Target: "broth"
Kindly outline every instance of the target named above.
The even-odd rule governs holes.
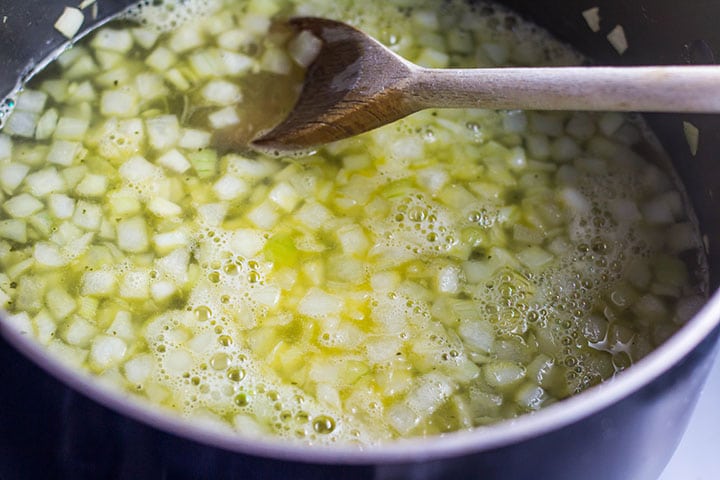
[[[473,428],[533,411],[584,390],[628,368],[680,328],[706,299],[705,261],[700,238],[682,191],[667,167],[656,163],[640,121],[617,113],[428,110],[388,126],[296,158],[272,158],[253,151],[226,152],[223,139],[232,134],[249,139],[287,113],[301,83],[303,48],[280,20],[295,15],[328,16],[357,25],[410,60],[433,67],[579,64],[582,58],[534,26],[498,6],[434,1],[355,2],[230,1],[141,4],[122,22],[107,26],[62,55],[53,67],[27,85],[0,136],[0,267],[0,295],[12,325],[31,333],[61,360],[93,374],[101,381],[197,420],[251,434],[273,435],[309,443],[353,442],[364,444]]]

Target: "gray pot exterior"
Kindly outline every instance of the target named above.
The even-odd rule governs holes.
[[[161,479],[300,479],[323,478],[394,480],[406,479],[558,479],[637,480],[657,478],[679,443],[713,360],[720,331],[717,326],[682,359],[673,358],[671,368],[618,401],[566,425],[551,428],[501,446],[463,449],[449,455],[434,455],[429,443],[426,460],[421,449],[411,457],[386,458],[374,462],[325,459],[310,463],[232,452],[159,430],[126,416],[123,408],[111,410],[66,386],[22,356],[0,334],[0,458],[15,459],[11,462],[0,461],[0,480],[44,478]],[[720,33],[714,21],[720,13],[720,2],[656,0],[561,1],[509,0],[503,2],[575,45],[602,64],[712,63],[720,45]],[[694,206],[703,232],[708,238],[712,290],[716,289],[720,276],[720,180],[716,157],[720,151],[720,117],[708,115],[662,115],[645,116],[672,157]],[[50,27],[66,2],[33,0],[21,2],[0,0],[0,17],[7,14],[9,20],[0,30],[0,57],[5,68],[0,73],[0,97],[10,90],[31,60],[38,61],[61,44]],[[631,49],[619,58],[604,36],[618,23],[624,26]],[[690,121],[701,129],[701,142],[697,157],[691,157],[682,131],[682,121]],[[602,31],[594,35],[584,24],[579,12],[597,5],[601,7]],[[132,1],[99,1],[102,14],[111,14]],[[434,441],[439,446],[446,440],[440,437]],[[92,390],[84,393],[98,399]],[[29,12],[42,12],[31,18]]]

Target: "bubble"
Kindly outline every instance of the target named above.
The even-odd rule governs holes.
[[[243,407],[249,405],[249,400],[248,396],[245,392],[241,392],[235,396],[233,400],[236,406]]]
[[[126,19],[140,23],[160,33],[168,32],[175,29],[189,21],[199,17],[205,16],[215,10],[220,3],[216,0],[179,0],[175,1],[167,0],[163,1],[149,0],[143,0],[126,11],[123,16]]]
[[[325,435],[333,432],[335,428],[335,423],[334,419],[330,417],[325,415],[317,416],[313,421],[313,429],[316,433]]]
[[[236,383],[242,381],[245,377],[246,373],[244,369],[237,367],[233,368],[232,368],[227,371],[227,378]]]
[[[423,222],[426,218],[428,213],[426,209],[419,206],[414,206],[409,209],[408,214],[409,219],[414,222]],[[443,228],[445,227],[440,227]]]
[[[229,275],[236,275],[238,274],[240,270],[236,264],[232,263],[231,263],[224,266],[224,272]]]
[[[212,311],[206,306],[200,306],[196,308],[195,308],[194,312],[195,316],[198,321],[203,322],[209,320],[212,316]]]
[[[210,365],[213,369],[218,370],[224,370],[228,367],[228,363],[229,359],[227,354],[223,353],[217,353],[211,357],[210,361]]]

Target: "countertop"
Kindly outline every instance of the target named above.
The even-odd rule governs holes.
[[[661,476],[659,480],[715,480],[720,478],[720,355],[718,355],[685,434],[672,459]]]

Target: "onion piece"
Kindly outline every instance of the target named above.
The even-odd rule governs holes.
[[[691,155],[694,156],[697,154],[699,145],[699,137],[700,133],[698,128],[693,124],[687,121],[683,121],[683,128],[684,134],[690,150]]]
[[[592,7],[582,12],[582,15],[591,31],[594,32],[598,32],[600,29],[600,24],[601,18],[599,14],[599,7]]]
[[[84,15],[81,10],[73,7],[66,7],[55,23],[53,27],[66,37],[71,38],[79,31],[84,21]]]
[[[307,30],[303,30],[300,34],[293,38],[288,47],[290,56],[301,67],[306,68],[315,60],[322,46],[322,41]]]
[[[6,193],[11,194],[23,181],[27,175],[31,167],[21,163],[8,163],[0,166],[0,186]]]
[[[609,34],[608,32],[607,38],[610,43],[614,47],[618,54],[622,55],[628,48],[628,44],[623,27],[621,25],[617,25]]]
[[[6,134],[0,133],[0,159],[10,158],[12,154],[13,143],[10,137]]]

